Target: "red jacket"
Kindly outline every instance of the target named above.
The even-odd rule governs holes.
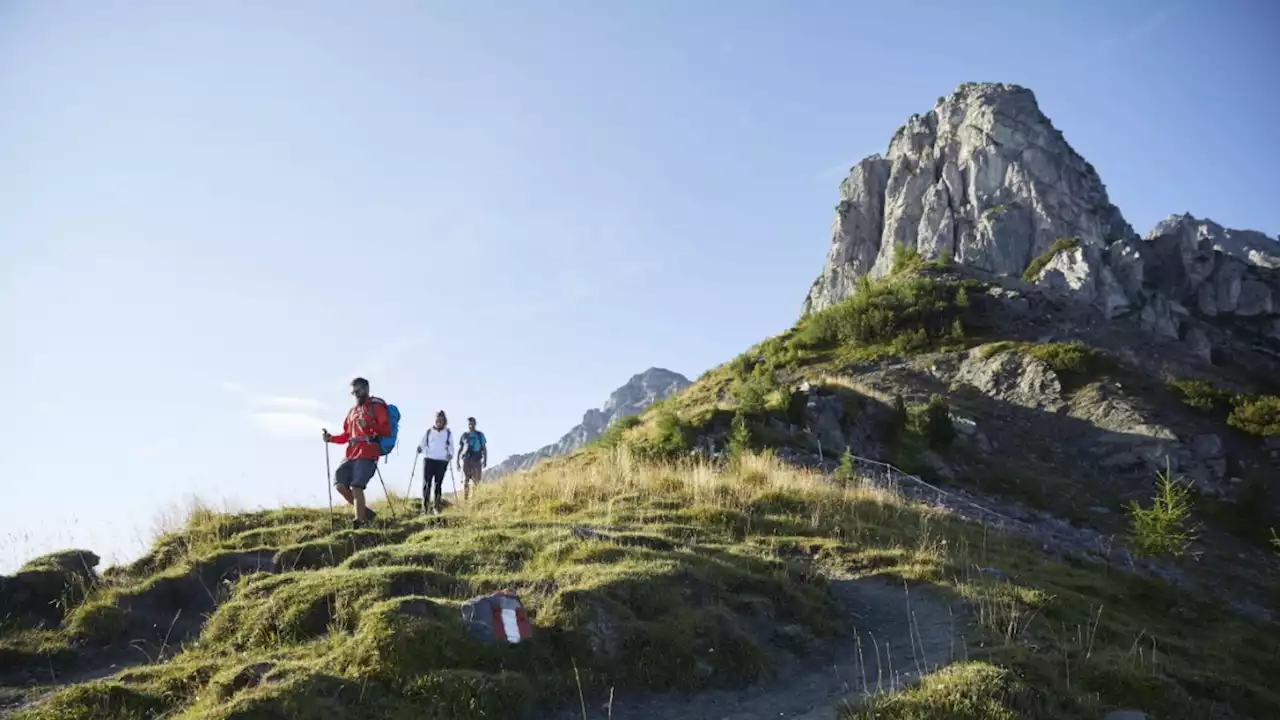
[[[342,434],[330,436],[330,442],[340,444],[347,443],[345,458],[349,460],[362,459],[377,460],[380,456],[376,438],[386,437],[391,434],[391,426],[386,403],[376,398],[369,398],[365,402],[355,405],[348,413],[344,421]]]

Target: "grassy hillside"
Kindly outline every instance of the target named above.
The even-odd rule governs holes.
[[[637,691],[732,687],[767,678],[849,628],[825,586],[829,576],[878,576],[927,585],[969,607],[975,627],[960,662],[904,694],[890,695],[852,717],[1000,717],[1095,718],[1100,708],[1136,705],[1161,717],[1275,716],[1280,706],[1274,683],[1280,634],[1234,618],[1211,602],[1101,567],[1058,565],[1034,549],[857,482],[843,485],[753,455],[732,466],[650,464],[599,448],[480,491],[472,504],[437,518],[404,518],[374,530],[331,530],[325,512],[297,509],[237,515],[196,512],[185,529],[160,539],[151,555],[102,578],[53,630],[6,629],[0,641],[0,669],[48,686],[93,670],[103,661],[138,664],[100,679],[62,687],[15,718],[295,718],[523,717],[541,708],[636,696]],[[460,599],[504,586],[516,589],[533,614],[535,640],[498,649],[467,638],[456,615]]]
[[[1280,718],[1280,628],[1245,618],[1222,601],[1239,587],[1277,602],[1275,562],[1256,559],[1274,536],[1268,524],[1266,460],[1256,436],[1274,434],[1276,402],[1224,368],[1222,386],[1180,376],[1150,378],[1101,333],[1085,340],[1042,339],[1063,318],[1050,302],[1010,315],[1008,291],[903,253],[894,274],[704,375],[689,389],[610,429],[591,447],[479,489],[470,504],[437,517],[392,517],[383,505],[379,527],[354,531],[322,510],[295,508],[235,515],[199,510],[138,561],[96,576],[86,553],[74,551],[39,559],[0,584],[0,596],[14,601],[0,613],[0,712],[25,720],[92,718],[319,718],[694,717],[698,697],[740,697],[750,707],[784,707],[787,694],[841,668],[864,675],[844,690],[893,688],[909,663],[923,681],[845,709],[850,718],[1095,718],[1108,709],[1134,706],[1160,718]],[[1152,479],[1100,470],[1093,449],[1165,437],[1144,423],[1167,423],[1185,433],[1221,433],[1225,463],[1260,500],[1228,502],[1193,496],[1195,510],[1236,534],[1203,538],[1181,564],[1199,582],[1176,586],[1098,560],[1061,559],[1020,536],[1003,535],[860,478],[848,464],[831,472],[832,443],[811,421],[815,399],[840,417],[836,430],[917,471],[1098,525],[1123,544],[1129,527],[1124,502],[1150,503]],[[462,600],[500,588],[516,589],[531,613],[535,639],[513,647],[486,646],[467,636],[458,616]],[[1052,411],[995,399],[953,379],[960,361],[1002,363],[1038,377]],[[776,458],[813,459],[824,446],[829,473],[804,470]],[[976,449],[976,433],[985,427],[1005,450]],[[962,444],[959,415],[978,420]]]

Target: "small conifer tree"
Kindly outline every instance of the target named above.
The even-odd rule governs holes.
[[[838,466],[833,477],[842,487],[846,487],[852,483],[856,477],[853,464],[853,458],[849,448],[846,447],[842,455]]]
[[[750,449],[750,432],[743,413],[739,411],[734,416],[731,422],[730,429],[726,444],[726,452],[730,462],[738,462]]]

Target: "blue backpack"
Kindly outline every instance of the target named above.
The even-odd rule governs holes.
[[[388,403],[380,398],[370,398],[371,401],[383,404],[387,409],[391,430],[390,435],[379,439],[379,454],[383,457],[387,456],[395,447],[397,442],[399,421],[401,417],[400,412],[396,406]]]
[[[465,433],[463,439],[467,444],[466,456],[469,458],[479,458],[486,443],[485,435],[479,430],[473,432],[469,431]]]

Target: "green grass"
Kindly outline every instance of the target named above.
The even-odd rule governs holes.
[[[976,283],[950,281],[927,276],[891,277],[879,281],[864,283],[854,295],[829,308],[805,316],[796,327],[793,345],[805,351],[836,351],[841,361],[867,361],[895,355],[908,355],[962,343],[966,335],[966,321],[970,316],[970,290],[978,287]]]
[[[631,415],[620,418],[609,425],[595,442],[601,447],[608,449],[614,449],[621,443],[627,430],[641,424],[641,418],[637,415]]]
[[[1184,404],[1201,411],[1224,415],[1229,412],[1234,402],[1234,394],[1217,388],[1206,381],[1178,379],[1168,382],[1169,388],[1178,395]]]
[[[1069,237],[1071,238],[1060,238],[1053,243],[1049,250],[1033,259],[1026,269],[1023,274],[1023,280],[1033,284],[1039,277],[1044,268],[1050,263],[1059,252],[1074,250],[1080,246],[1079,238]]]
[[[1024,717],[1019,708],[1031,702],[1029,692],[1013,672],[984,662],[965,662],[945,668],[901,692],[876,695],[856,708],[848,708],[841,716],[842,720],[879,720],[885,718],[908,720],[1014,720]]]
[[[687,691],[741,685],[772,676],[781,661],[779,627],[797,626],[819,641],[839,632],[821,570],[918,580],[971,605],[979,626],[966,663],[933,674],[911,690],[877,699],[850,717],[1023,717],[1092,720],[1106,707],[1139,706],[1159,717],[1201,717],[1213,706],[1260,718],[1280,712],[1274,677],[1280,638],[1273,628],[1256,627],[1192,593],[1089,565],[1063,565],[1015,538],[1001,537],[854,481],[837,484],[750,453],[728,466],[642,462],[623,446],[577,454],[480,489],[470,505],[437,518],[402,519],[381,530],[312,535],[328,523],[322,510],[197,518],[188,556],[173,557],[154,575],[155,558],[146,558],[99,587],[61,631],[3,633],[0,648],[24,647],[30,663],[79,650],[69,643],[69,627],[107,608],[122,628],[137,628],[141,603],[171,578],[194,577],[268,536],[327,546],[308,568],[247,574],[229,583],[194,635],[154,656],[161,661],[61,690],[18,720],[167,717],[194,720],[283,716],[301,718],[512,717],[527,708],[577,702],[578,689],[593,699],[624,688]],[[535,641],[502,649],[473,642],[456,619],[464,598],[506,586],[518,591],[533,616]],[[597,540],[574,537],[574,525],[608,533]],[[256,546],[264,555],[285,558],[285,547]],[[999,568],[1003,580],[974,571],[982,566]]]
[[[919,685],[848,710],[852,718],[1041,718],[1093,720],[1110,708],[1139,707],[1160,718],[1280,716],[1280,635],[1194,593],[1090,563],[1061,563],[1020,539],[994,533],[862,483],[849,460],[833,482],[747,450],[777,446],[777,423],[803,423],[802,380],[863,393],[842,369],[850,362],[964,346],[975,340],[966,323],[981,312],[980,285],[929,274],[929,265],[903,250],[890,277],[862,284],[855,295],[703,375],[692,387],[611,428],[590,447],[479,489],[471,503],[435,518],[409,517],[357,532],[332,525],[326,511],[304,508],[229,514],[196,505],[138,561],[106,572],[68,600],[54,625],[38,629],[25,620],[0,622],[0,671],[49,666],[50,676],[72,672],[99,651],[149,663],[61,690],[14,720],[165,717],[171,720],[218,720],[273,717],[318,718],[516,717],[525,710],[606,697],[613,690],[693,692],[766,680],[793,657],[782,652],[795,634],[779,637],[780,627],[798,628],[818,643],[839,634],[825,572],[925,582],[944,597],[968,604],[977,623],[965,662],[926,676]],[[516,589],[530,611],[536,637],[529,643],[498,649],[471,641],[457,621],[462,600],[500,588]],[[953,432],[944,400],[908,406],[900,397],[877,399],[894,410],[897,451],[910,455],[947,445]],[[1079,343],[1026,344],[990,343],[979,352],[1019,351],[1040,359],[1066,378],[1086,379],[1108,370],[1103,355]],[[734,440],[733,462],[714,464],[690,459],[696,440],[713,429]],[[1269,401],[1257,398],[1237,420],[1264,431],[1272,421]],[[66,554],[32,561],[31,572],[69,573]],[[604,534],[583,539],[580,526]]]
[[[1023,349],[1027,354],[1045,362],[1059,375],[1083,377],[1090,375],[1100,369],[1102,358],[1097,351],[1078,341],[1062,343],[1046,343],[1030,345]]]
[[[803,394],[796,390],[801,381],[824,383],[825,379],[842,375],[847,365],[963,348],[975,343],[987,315],[982,298],[986,285],[973,279],[958,279],[940,270],[937,263],[926,263],[913,251],[900,247],[895,256],[895,271],[875,282],[864,278],[853,295],[830,308],[806,314],[790,330],[761,342],[730,361],[706,372],[684,391],[650,408],[639,416],[635,426],[618,430],[613,440],[649,457],[675,458],[691,449],[670,432],[662,433],[653,428],[660,415],[669,430],[677,421],[688,430],[698,434],[712,426],[724,434],[735,413],[744,413],[757,446],[771,446],[785,440],[770,428],[777,423],[794,424],[803,422]],[[656,435],[665,435],[674,441],[664,443]],[[654,445],[670,449],[649,452]]]

